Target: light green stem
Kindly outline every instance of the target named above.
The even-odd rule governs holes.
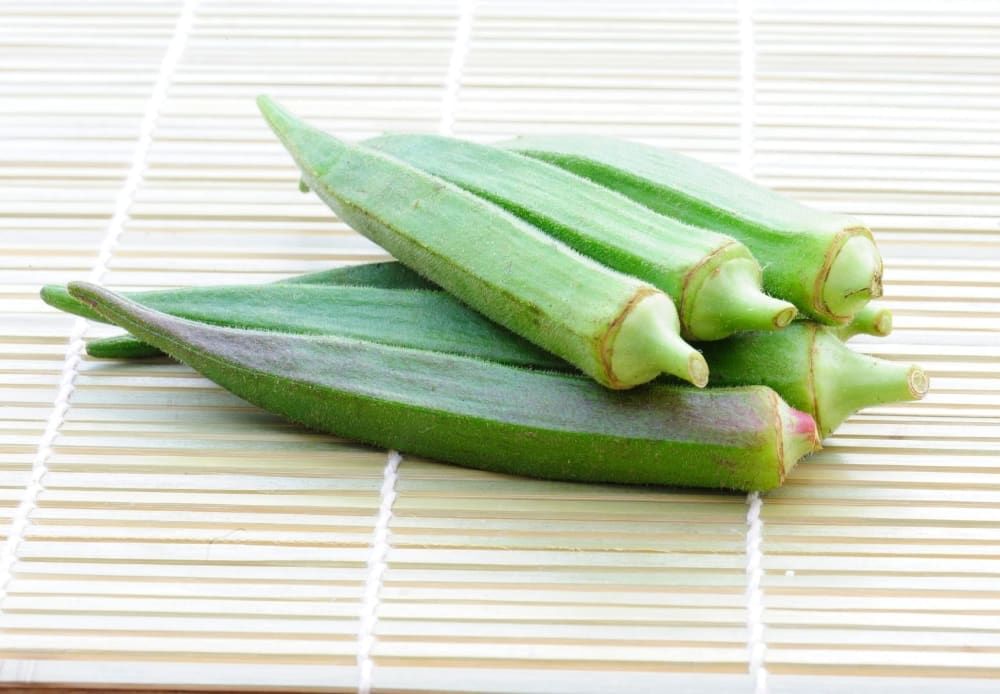
[[[760,291],[760,268],[755,262],[743,259],[735,259],[718,266],[703,281],[691,303],[691,313],[685,334],[695,336],[703,340],[715,340],[739,332],[751,330],[774,330],[786,327],[797,314],[797,309],[791,303],[770,297]]]
[[[840,339],[845,341],[859,334],[865,334],[880,337],[888,336],[892,332],[893,320],[891,311],[887,308],[875,304],[869,303],[856,314],[850,323],[835,329]]]

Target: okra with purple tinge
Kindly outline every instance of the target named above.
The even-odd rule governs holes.
[[[339,277],[335,274],[303,276],[297,280],[318,282],[309,293],[286,292],[280,285],[202,288],[136,295],[138,301],[170,313],[217,324],[285,332],[351,336],[388,344],[416,347],[533,368],[569,371],[573,367],[484,318],[443,292],[336,286]],[[916,365],[897,363],[856,353],[842,343],[834,329],[803,321],[778,332],[744,333],[719,342],[701,344],[712,368],[718,372],[714,385],[768,385],[790,404],[814,416],[825,436],[857,410],[874,405],[922,398],[928,387],[927,375]],[[94,356],[126,358],[142,350],[136,338],[128,336],[92,342],[87,349]]]
[[[872,357],[853,351],[845,345],[833,329],[810,322],[798,322],[777,333],[754,332],[736,335],[722,343],[706,343],[702,345],[713,372],[714,384],[728,386],[753,383],[771,386],[790,404],[810,413],[815,419],[822,435],[827,436],[852,414],[863,408],[896,402],[918,400],[924,397],[929,387],[929,377],[919,366]]]
[[[768,387],[707,390],[655,383],[622,392],[611,391],[582,376],[515,367],[452,354],[396,346],[364,339],[231,329],[187,320],[148,309],[108,290],[86,283],[71,283],[69,292],[104,318],[185,363],[238,396],[301,424],[360,441],[480,469],[559,480],[688,486],[763,491],[779,486],[799,459],[819,446],[813,418],[788,406]]]

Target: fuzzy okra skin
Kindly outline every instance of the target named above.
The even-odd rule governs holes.
[[[746,246],[726,236],[669,218],[596,183],[547,163],[511,151],[436,135],[400,135],[380,136],[362,143],[457,185],[508,210],[585,255],[619,271],[651,283],[674,299],[685,339],[716,340],[744,330],[774,330],[786,326],[798,312],[791,303],[769,297],[761,291],[761,268]]]
[[[331,335],[364,338],[377,329],[381,342],[421,349],[463,354],[482,359],[539,368],[563,368],[566,363],[471,310],[443,291],[396,289],[336,285],[321,277],[306,282],[192,288],[134,294],[128,297],[144,307],[182,318],[225,327],[265,330],[304,335]],[[132,358],[157,355],[119,338],[110,343],[95,342],[88,346],[88,354],[99,357],[116,356],[116,352],[125,351],[124,358]]]
[[[928,390],[929,380],[925,372],[916,365],[892,362],[855,352],[844,344],[834,329],[811,322],[797,322],[777,333],[751,332],[734,336],[721,343],[707,343],[703,346],[712,370],[714,385],[734,386],[752,383],[770,386],[791,405],[811,414],[816,421],[822,436],[828,435],[852,414],[863,408],[888,403],[921,399]]]
[[[580,376],[518,368],[469,358],[354,339],[231,329],[194,322],[153,311],[99,286],[72,282],[70,293],[107,319],[185,363],[243,399],[305,425],[364,442],[486,470],[560,480],[689,486],[764,491],[779,486],[796,461],[819,446],[813,419],[787,406],[772,390],[762,387],[710,390],[652,383],[626,392],[611,392]]]
[[[257,102],[267,122],[300,167],[305,184],[358,232],[375,241],[403,262],[488,317],[573,364],[605,386],[617,389],[634,387],[666,371],[703,387],[709,372],[701,355],[681,339],[677,312],[670,298],[657,288],[586,258],[528,223],[465,190],[376,150],[343,142],[304,123],[265,96]]]
[[[289,277],[277,281],[272,284],[301,284],[335,286],[358,286],[395,289],[415,289],[440,290],[438,286],[395,260],[351,265]],[[176,311],[184,309],[184,298],[191,294],[213,289],[210,287],[190,287],[179,289],[127,292],[123,295],[155,308],[159,308],[158,301],[169,308],[161,309],[174,315],[185,315]],[[55,308],[96,321],[104,322],[103,318],[87,305],[74,298],[64,285],[45,285],[40,292],[41,299]],[[248,285],[246,289],[251,292],[270,285]],[[234,285],[226,285],[227,290]]]
[[[637,143],[602,137],[564,136],[521,137],[501,146],[558,166],[614,190],[662,214],[726,234],[744,243],[763,266],[763,286],[768,293],[794,303],[806,316],[823,323],[838,325],[845,323],[871,299],[882,295],[882,261],[869,229],[852,217],[813,209],[717,167],[668,151]]]
[[[266,309],[262,312],[251,310],[250,298],[237,296],[237,304],[224,301],[217,302],[212,312],[202,311],[197,314],[189,314],[190,305],[187,300],[190,295],[221,288],[217,287],[191,287],[182,289],[162,290],[123,293],[128,298],[170,314],[219,325],[251,327],[287,331],[301,321],[284,319],[295,315],[298,306],[286,306],[287,313],[280,315],[279,320],[273,321],[274,311]],[[441,290],[438,286],[396,261],[386,261],[346,266],[284,278],[273,284],[364,287],[403,290]],[[90,356],[109,359],[131,359],[163,357],[162,351],[128,334],[90,340],[85,348]],[[64,285],[45,285],[40,293],[42,299],[55,308],[96,321],[104,322],[104,318],[95,312],[87,305],[71,296]],[[497,349],[504,349],[506,342],[512,339],[528,344],[506,331],[500,331],[504,338],[494,343]],[[261,293],[261,285],[245,286],[246,294]],[[518,350],[531,355],[533,351],[546,356],[542,350],[530,347],[523,349]],[[323,324],[314,324],[314,332],[325,333]],[[481,358],[492,358],[490,353],[484,353]]]

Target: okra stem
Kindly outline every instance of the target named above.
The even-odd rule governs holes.
[[[922,399],[929,389],[929,378],[919,366],[875,358],[849,349],[829,330],[813,325],[814,339],[813,353],[812,396],[816,403],[811,412],[824,436],[830,433],[852,414],[863,408],[884,404]]]
[[[871,303],[861,309],[854,317],[850,323],[835,329],[840,339],[845,341],[859,334],[866,334],[881,337],[888,336],[892,331],[892,314],[890,309]]]
[[[671,315],[662,304],[671,302],[666,295],[656,294],[638,302],[628,313],[620,325],[616,346],[611,352],[611,372],[624,380],[633,381],[643,379],[646,371],[636,371],[636,365],[654,364],[662,372],[673,374],[687,374],[685,379],[699,387],[703,387],[708,383],[709,369],[702,355],[693,349],[689,349],[678,333],[679,322],[665,318]]]
[[[690,323],[700,326],[700,334],[711,335],[713,339],[753,328],[771,330],[785,328],[797,314],[796,308],[787,302],[771,298],[759,290],[760,270],[756,262],[739,259],[735,259],[714,269],[694,291],[698,299],[691,302]]]

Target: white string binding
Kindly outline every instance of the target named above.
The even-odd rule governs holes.
[[[376,639],[375,632],[378,621],[378,610],[384,574],[387,568],[387,557],[391,546],[390,527],[393,513],[392,509],[397,495],[396,488],[399,467],[403,459],[398,452],[391,450],[388,454],[380,495],[381,501],[367,567],[367,573],[359,623],[357,664],[358,668],[358,694],[370,694],[373,680],[374,664],[372,653]],[[472,34],[472,25],[476,7],[476,0],[459,0],[456,28],[447,72],[438,132],[443,135],[449,135],[453,132],[459,95],[465,63],[470,49]]]
[[[766,651],[762,586],[763,572],[763,523],[761,516],[763,501],[758,491],[747,494],[746,535],[746,593],[745,597],[746,611],[748,671],[753,681],[754,694],[766,694],[768,689],[768,673],[765,665]],[[745,177],[752,179],[754,171],[755,143],[755,85],[756,55],[753,14],[753,0],[741,0],[739,4],[738,21],[740,52],[740,88],[741,108],[739,169]]]
[[[377,613],[384,574],[387,568],[387,557],[390,547],[390,525],[393,513],[392,509],[397,495],[396,486],[398,478],[398,469],[402,459],[398,452],[390,449],[383,475],[383,481],[380,491],[380,506],[374,530],[372,546],[367,565],[367,574],[364,591],[358,637],[358,652],[357,661],[359,672],[358,694],[370,694],[371,690],[374,665],[371,655],[375,641],[375,630],[378,620]]]
[[[455,123],[459,92],[461,88],[463,74],[466,62],[471,46],[473,21],[476,9],[476,0],[459,0],[459,9],[453,45],[446,78],[444,95],[442,103],[442,113],[438,131],[443,135],[452,135]]]
[[[765,666],[766,646],[764,629],[762,581],[763,575],[763,552],[762,548],[763,536],[763,524],[761,517],[763,502],[759,492],[753,492],[747,495],[746,534],[746,608],[748,669],[754,683],[754,694],[767,694],[767,671]]]
[[[115,205],[94,265],[88,275],[88,281],[99,284],[106,274],[110,260],[130,214],[135,195],[143,180],[147,166],[147,159],[160,111],[167,97],[167,92],[186,44],[193,23],[198,0],[185,0],[178,18],[172,36],[162,59],[152,91],[144,110],[136,145],[125,181],[116,198]],[[25,537],[44,485],[48,461],[69,408],[85,345],[83,338],[88,322],[79,317],[72,326],[53,410],[48,419],[32,464],[31,475],[23,497],[14,512],[7,540],[0,551],[0,613],[2,615],[10,584],[13,579],[19,551]]]

